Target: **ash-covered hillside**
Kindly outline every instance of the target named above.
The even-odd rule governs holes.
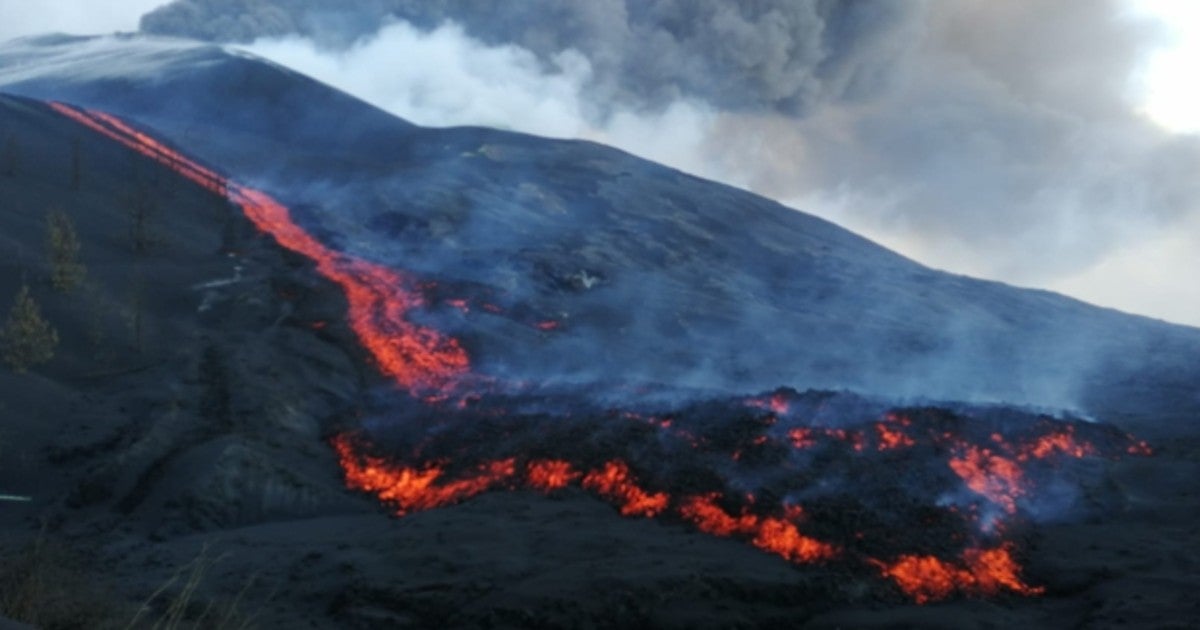
[[[952,275],[923,267],[827,222],[747,193],[687,176],[603,146],[473,128],[421,129],[278,66],[216,47],[166,39],[49,37],[12,42],[0,50],[0,90],[72,102],[137,119],[238,180],[264,188],[291,207],[301,224],[340,250],[414,272],[438,284],[431,293],[438,301],[423,317],[464,340],[479,371],[521,381],[645,381],[729,392],[757,391],[782,385],[847,389],[891,396],[993,401],[1081,410],[1103,418],[1138,416],[1179,423],[1200,406],[1200,331],[1089,306],[1057,295]]]

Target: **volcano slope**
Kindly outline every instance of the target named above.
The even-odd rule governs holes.
[[[189,617],[255,614],[265,626],[694,626],[698,625],[929,626],[1184,624],[1195,616],[1196,390],[1200,332],[1036,293],[931,271],[815,218],[600,147],[479,129],[417,128],[289,71],[215,48],[174,41],[49,37],[0,48],[0,80],[6,96],[3,127],[16,160],[4,188],[5,296],[26,279],[63,336],[57,359],[29,375],[5,375],[5,490],[35,497],[2,512],[10,550],[43,527],[108,579],[89,579],[87,616],[107,603],[121,625],[137,612],[120,608],[168,585],[141,619],[165,614],[192,568],[203,568]],[[353,319],[354,293],[336,270],[387,269],[408,326],[453,343],[446,360],[391,371]],[[44,207],[64,207],[78,224],[90,280],[82,291],[59,296],[41,284]],[[236,182],[182,176],[179,167],[120,143],[140,129]],[[1107,424],[1060,420],[996,405],[896,406],[887,399],[912,396],[1076,408]],[[1014,579],[974,570],[991,557],[959,543],[1009,545],[1024,567]],[[250,189],[273,195],[311,243],[254,213]],[[1040,485],[1036,494],[1002,473],[1043,451],[1056,458],[1021,471]],[[420,477],[439,464],[447,468],[414,495],[379,470]],[[629,509],[631,481],[640,482],[657,521]],[[906,590],[905,566],[952,584]],[[534,465],[551,459],[568,483],[535,483]],[[778,389],[782,386],[854,389],[871,397]],[[775,547],[762,524],[777,524],[795,545]],[[118,114],[116,124],[47,98]],[[342,488],[343,474],[350,486],[382,496],[385,506]],[[323,267],[315,249],[353,262]],[[1150,439],[1152,455],[1125,431]]]

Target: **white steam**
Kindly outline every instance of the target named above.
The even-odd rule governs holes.
[[[439,127],[463,125],[489,126],[556,138],[584,138],[616,146],[638,155],[708,177],[721,179],[705,155],[705,146],[716,126],[716,114],[699,102],[677,101],[653,113],[617,108],[600,121],[583,94],[592,72],[588,60],[576,51],[566,50],[556,56],[551,67],[545,67],[532,53],[512,45],[489,47],[467,36],[458,25],[448,24],[426,33],[400,21],[342,51],[322,50],[310,39],[298,37],[260,40],[245,48],[251,52],[297,70],[354,95],[419,125]]]
[[[582,53],[566,48],[547,61],[516,45],[485,46],[451,22],[427,32],[397,21],[343,49],[328,50],[305,38],[262,39],[247,50],[304,72],[422,126],[486,125],[553,137],[594,139],[695,174],[759,192],[830,219],[927,264],[969,274],[1062,291],[1096,303],[1200,326],[1200,284],[1193,280],[1200,230],[1182,231],[1200,217],[1200,177],[1200,141],[1166,133],[1141,117],[1128,93],[1128,77],[1107,75],[1133,72],[1143,26],[1108,16],[1092,17],[1093,24],[1044,28],[1065,42],[1040,42],[1043,49],[1079,44],[1088,33],[1109,34],[1108,40],[1086,44],[1077,56],[1053,49],[1035,74],[995,45],[1007,34],[1031,27],[1029,10],[981,9],[937,13],[889,89],[869,100],[821,104],[800,118],[771,112],[725,112],[697,99],[680,98],[661,106],[594,101],[588,89],[593,67]],[[989,25],[967,19],[972,11],[989,13]],[[1079,12],[1060,11],[1059,23]]]

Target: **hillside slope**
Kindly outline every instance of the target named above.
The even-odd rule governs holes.
[[[596,144],[549,140],[488,129],[421,129],[278,66],[214,47],[153,38],[91,39],[53,37],[13,42],[0,50],[0,90],[96,107],[138,120],[238,179],[264,188],[295,209],[302,224],[337,248],[435,279],[445,300],[425,316],[464,339],[480,370],[516,380],[647,381],[725,391],[755,391],[777,386],[841,388],[893,396],[996,401],[1078,409],[1104,418],[1151,414],[1163,420],[1200,409],[1200,331],[1100,309],[1048,292],[1019,289],[931,270],[816,218],[744,192],[696,179]]]

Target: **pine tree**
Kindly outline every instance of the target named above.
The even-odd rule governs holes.
[[[20,147],[14,134],[9,133],[6,136],[0,149],[0,173],[9,177],[15,177],[18,173],[21,161],[20,154]]]
[[[51,275],[51,284],[60,291],[67,292],[78,286],[83,280],[86,274],[86,269],[79,259],[80,244],[72,221],[62,210],[51,210],[47,218],[47,246]]]
[[[138,254],[145,254],[154,242],[151,226],[152,219],[157,207],[149,187],[140,181],[135,181],[125,199],[128,222],[128,231],[133,251]]]
[[[82,174],[82,168],[81,145],[79,137],[74,137],[71,143],[71,186],[72,190],[79,190],[81,186]]]
[[[0,351],[6,364],[16,372],[23,373],[33,366],[47,362],[52,358],[59,339],[56,331],[41,315],[38,305],[30,295],[28,285],[23,285],[16,297],[15,304],[9,313],[7,321],[0,331]]]

